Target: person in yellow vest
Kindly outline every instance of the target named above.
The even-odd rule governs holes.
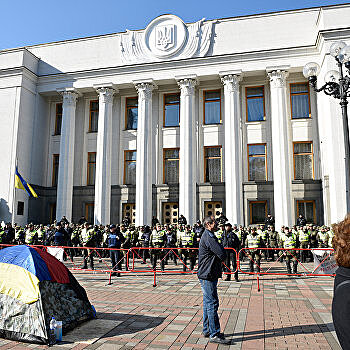
[[[16,227],[15,225],[15,243],[19,245],[24,244],[25,236],[24,229],[21,227],[17,225]]]
[[[252,230],[251,231],[247,236],[245,242],[245,248],[251,248],[247,250],[247,253],[249,258],[249,262],[250,272],[254,272],[254,264],[255,262],[257,272],[260,272],[260,268],[261,256],[259,248],[261,247],[261,237],[259,236],[255,227],[254,227],[250,229]]]
[[[327,248],[328,246],[329,236],[327,231],[325,227],[321,227],[318,233],[318,247],[321,248]]]
[[[36,242],[40,245],[44,244],[44,235],[45,237],[44,232],[45,234],[44,229],[44,225],[42,224],[40,224],[38,229],[37,232],[37,241],[39,242]]]
[[[257,230],[257,234],[260,236],[261,242],[261,247],[264,248],[268,248],[269,246],[269,237],[267,229],[265,231],[264,226],[265,225],[260,225]],[[267,261],[268,254],[268,250],[262,250],[263,256],[264,254],[265,261]]]
[[[310,247],[310,237],[308,228],[305,226],[301,228],[299,228],[298,233],[298,237],[300,244],[300,248],[303,249],[309,249]],[[309,255],[309,251],[305,250],[301,250],[300,253],[301,264],[302,263],[306,263],[307,258]]]
[[[37,231],[35,229],[33,224],[31,223],[30,223],[28,228],[25,233],[25,244],[32,245],[34,245],[36,243],[37,237]]]
[[[195,234],[192,230],[192,229],[190,225],[186,225],[185,230],[181,232],[180,237],[178,243],[180,248],[179,253],[183,263],[183,272],[185,272],[187,268],[186,266],[187,262],[188,258],[190,262],[190,270],[193,271],[195,265],[196,259],[196,250],[194,249],[190,249],[195,247]]]
[[[81,231],[81,240],[83,247],[94,247],[94,234],[95,236],[94,230],[92,225],[91,227],[87,221],[84,225],[84,227]],[[83,249],[84,258],[84,262],[83,269],[87,269],[87,260],[89,259],[91,269],[94,270],[94,260],[93,253],[94,252],[89,249]]]
[[[215,232],[215,235],[218,240],[219,243],[222,244],[223,236],[225,228],[225,227],[224,223],[223,225],[219,225],[219,230]]]
[[[166,235],[160,224],[157,224],[155,229],[152,232],[150,238],[150,247],[152,248],[165,248],[166,246]],[[157,249],[152,249],[150,250],[151,254],[151,261],[153,265],[153,270],[156,270],[157,259],[159,258],[161,266],[161,270],[164,271],[165,265],[165,259],[164,261],[165,251],[162,249],[163,250]]]
[[[285,227],[284,232],[284,237],[282,243],[282,248],[286,249],[283,254],[284,254],[286,261],[287,273],[290,274],[292,273],[291,268],[291,261],[293,261],[293,274],[297,273],[298,260],[297,259],[297,251],[291,249],[299,247],[298,246],[298,240],[297,238],[288,227]]]

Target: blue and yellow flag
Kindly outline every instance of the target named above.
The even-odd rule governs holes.
[[[38,196],[30,184],[27,183],[19,173],[17,168],[16,166],[15,177],[15,188],[21,189],[26,191],[30,197],[34,197],[37,198]]]

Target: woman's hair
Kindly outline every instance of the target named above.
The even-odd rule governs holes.
[[[333,225],[334,236],[332,240],[332,245],[335,251],[335,258],[338,265],[345,267],[350,267],[350,214],[348,214],[342,222]]]

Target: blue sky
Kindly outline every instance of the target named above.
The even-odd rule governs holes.
[[[345,3],[350,1],[295,0],[291,1],[272,0],[258,1],[215,0],[100,0],[19,0],[1,0],[0,25],[0,50],[4,49],[70,39],[124,31],[128,29],[132,30],[145,28],[150,21],[161,14],[170,13],[177,15],[186,22],[192,22],[204,18],[211,19],[285,10]]]

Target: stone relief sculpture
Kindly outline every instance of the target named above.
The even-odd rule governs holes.
[[[172,59],[184,59],[194,57],[204,57],[209,51],[213,38],[213,25],[216,21],[211,21],[205,22],[205,18],[195,23],[187,25],[179,18],[173,15],[163,15],[153,20],[144,31],[128,31],[120,35],[120,45],[122,61],[127,64],[162,61]]]

